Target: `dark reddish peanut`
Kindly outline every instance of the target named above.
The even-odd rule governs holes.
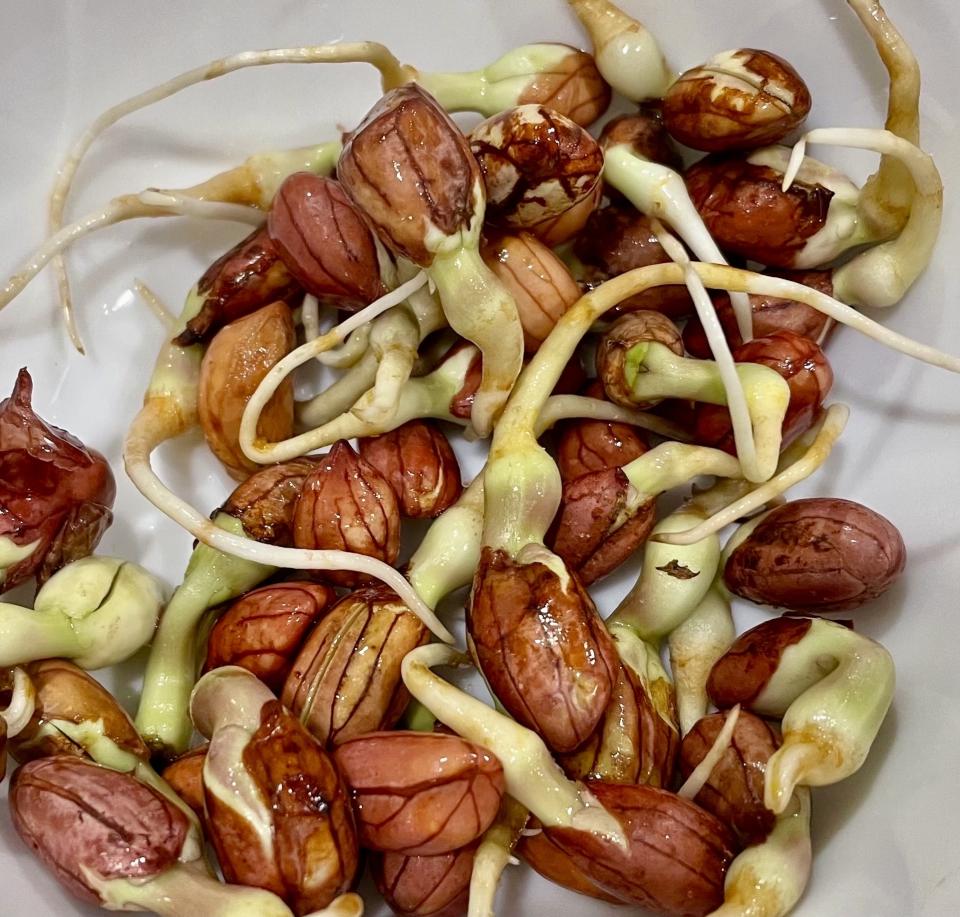
[[[221,666],[234,665],[241,666],[255,675],[275,693],[279,693],[309,630],[335,600],[334,590],[326,585],[301,582],[287,582],[262,587],[246,594],[234,602],[217,621],[209,637],[204,672]]]
[[[803,122],[811,108],[811,97],[806,85],[798,73],[786,60],[770,52],[754,49],[742,49],[716,55],[701,66],[686,71],[668,89],[663,100],[663,120],[673,138],[692,148],[712,152],[751,148],[778,142]]]
[[[520,105],[537,104],[563,115],[582,126],[587,127],[603,114],[609,106],[612,91],[601,75],[592,56],[571,46],[568,55],[563,58],[548,71],[536,73],[517,100]]]
[[[385,434],[359,439],[359,456],[377,470],[391,485],[398,499],[401,514],[410,518],[431,518],[440,514],[457,500],[462,490],[460,468],[450,443],[439,427],[425,420],[410,421]]]
[[[357,455],[348,442],[341,440],[336,443],[305,480],[295,508],[293,529],[294,545],[300,548],[345,550],[373,557],[391,564],[397,560],[400,544],[400,517],[397,497],[388,481],[374,467]],[[349,572],[328,572],[324,575],[333,583],[350,586],[362,581],[363,577]]]
[[[547,543],[577,575],[583,585],[588,585],[612,572],[646,541],[655,522],[655,499],[647,497],[638,504],[627,476],[619,467],[585,474],[564,484],[560,508],[548,534]]]
[[[631,425],[609,421],[585,420],[572,420],[561,425],[556,448],[556,458],[561,477],[564,482],[571,481],[589,472],[606,470],[623,466],[648,451],[649,445],[641,433]],[[594,380],[583,393],[588,397],[604,399],[603,386]]]
[[[478,165],[462,132],[432,97],[413,83],[386,93],[354,131],[347,135],[337,168],[338,177],[349,195],[366,215],[384,244],[422,267],[430,266],[436,252],[427,243],[428,237],[439,233],[449,238],[470,225],[479,201],[474,191],[481,178]]]
[[[798,301],[771,296],[750,295],[754,337],[759,339],[780,331],[788,331],[810,340],[822,347],[835,323],[825,314],[806,304]],[[728,294],[724,292],[712,295],[713,304],[726,338],[732,349],[738,347],[743,343]],[[713,359],[713,354],[698,318],[692,317],[683,328],[683,343],[688,354],[698,359]],[[780,271],[766,271],[766,273],[806,285],[828,295],[833,295],[832,275],[830,271]]]
[[[595,782],[588,785],[599,802],[620,821],[626,834],[627,846],[624,850],[609,840],[588,832],[556,827],[545,829],[553,842],[598,886],[624,903],[630,903],[670,917],[704,917],[722,903],[725,873],[737,850],[733,835],[722,822],[693,803],[665,790],[643,785],[623,785]]]
[[[375,240],[364,216],[337,181],[307,172],[300,172],[287,177],[276,193],[268,219],[268,233],[287,267],[304,289],[321,300],[352,311],[365,306],[387,292],[382,282]]]
[[[516,853],[539,874],[548,880],[569,890],[613,904],[621,904],[623,900],[601,889],[552,838],[548,833],[541,830],[539,833],[523,835],[516,848]],[[535,823],[529,827],[536,827]]]
[[[9,590],[35,576],[41,584],[65,564],[90,554],[112,520],[112,507],[116,491],[114,478],[106,460],[99,452],[89,449],[68,432],[48,424],[33,411],[31,404],[33,382],[26,368],[20,370],[11,396],[0,403],[0,542],[6,540],[21,548],[37,543],[28,556],[0,570],[0,592]]]
[[[352,887],[359,863],[355,823],[346,788],[330,756],[277,701],[269,701],[260,711],[260,725],[241,752],[244,771],[270,815],[272,847],[267,853],[254,825],[240,812],[206,786],[205,799],[209,831],[224,877],[228,882],[267,889],[285,900],[298,915],[326,907],[335,897]]]
[[[679,356],[683,356],[683,344],[680,332],[676,325],[666,316],[654,311],[638,311],[619,317],[601,337],[596,353],[596,366],[598,378],[602,382],[607,398],[615,403],[628,407],[638,407],[638,403],[633,398],[628,362],[630,351],[639,344],[650,342],[663,344]]]
[[[482,378],[482,356],[478,351],[470,363],[464,378],[464,384],[451,400],[450,407],[451,416],[465,420],[470,419],[474,399]],[[456,345],[451,350],[448,356],[452,356],[463,346],[470,345]]]
[[[669,263],[671,260],[660,244],[652,227],[651,219],[625,202],[612,204],[594,211],[574,243],[574,252],[584,267],[582,280],[589,289],[626,271],[655,264]],[[686,287],[682,285],[665,285],[651,288],[630,296],[609,311],[610,316],[641,310],[660,312],[675,318],[692,314],[694,307]]]
[[[458,737],[443,734],[395,731],[372,733],[346,741],[334,751],[338,765],[353,795],[362,845],[372,850],[424,856],[448,853],[473,842],[490,826],[497,814],[504,790],[504,778],[500,762],[483,748]]]
[[[732,592],[757,603],[814,613],[852,610],[882,595],[902,573],[906,560],[906,547],[897,528],[880,514],[856,502],[832,498],[814,498],[789,502],[766,514],[744,542],[731,553],[724,570],[724,582]]]
[[[208,745],[204,744],[179,756],[163,769],[161,776],[181,799],[191,808],[201,821],[205,820],[203,769]]]
[[[601,132],[598,142],[604,152],[614,146],[628,143],[634,153],[644,159],[676,169],[682,168],[682,160],[664,125],[662,107],[658,104],[646,104],[640,106],[637,112],[618,116],[608,121]]]
[[[27,762],[12,775],[9,800],[13,825],[22,840],[67,889],[84,900],[100,904],[100,897],[85,877],[87,870],[95,880],[125,879],[147,881],[176,864],[190,828],[187,818],[175,805],[131,775],[114,771],[73,757],[61,755]]]
[[[243,453],[239,443],[239,430],[246,405],[270,369],[296,346],[296,335],[291,310],[283,302],[275,302],[232,322],[220,330],[206,348],[201,365],[197,404],[199,422],[208,446],[233,478],[243,481],[260,467]],[[258,435],[269,441],[280,441],[292,435],[294,424],[294,399],[292,379],[286,378],[264,407],[258,422]]]
[[[318,740],[332,747],[363,734],[392,727],[403,713],[409,699],[401,677],[400,664],[406,653],[429,640],[428,628],[389,590],[380,586],[358,590],[340,600],[312,631],[293,664],[283,689],[283,702]]]
[[[745,157],[734,155],[725,156],[713,155],[702,160],[687,171],[685,181],[692,200],[711,234],[722,250],[775,267],[790,268],[797,253],[825,223],[833,192],[823,186],[795,181],[785,193],[782,189],[782,174],[768,166],[750,163]]]
[[[779,666],[782,655],[791,646],[801,641],[810,629],[813,619],[786,616],[765,621],[740,635],[725,654],[714,665],[707,681],[707,692],[718,708],[725,709],[737,704],[750,705],[761,693]]]
[[[264,226],[255,230],[211,265],[197,283],[197,292],[203,303],[197,315],[188,321],[185,329],[174,341],[181,346],[207,342],[224,326],[273,302],[288,300],[300,292],[300,287],[286,266]]]
[[[490,225],[515,230],[527,230],[551,246],[567,240],[580,230],[599,198],[603,157],[600,147],[587,131],[566,117],[541,106],[527,105],[506,110],[477,125],[470,134],[470,146],[479,164],[487,194],[486,218]],[[578,220],[562,219],[576,207]]]
[[[286,462],[261,468],[236,487],[221,509],[240,521],[247,536],[262,542],[286,547],[293,546],[293,523],[295,507],[305,481],[323,459],[319,457],[303,456]]]
[[[542,562],[518,563],[503,551],[484,546],[475,576],[467,617],[468,632],[478,664],[495,695],[516,720],[539,733],[551,750],[568,753],[583,744],[597,727],[610,700],[619,667],[616,649],[588,593],[573,574],[564,580]]]
[[[499,234],[487,238],[482,248],[482,255],[487,265],[498,277],[514,298],[524,335],[526,353],[536,352],[560,318],[581,296],[580,288],[562,261],[552,250],[530,233],[522,231],[516,234]]]
[[[657,705],[635,673],[626,666],[621,665],[615,688],[603,719],[595,732],[577,752],[559,759],[566,773],[573,779],[595,779],[615,783],[640,783],[661,787],[670,787],[675,770],[679,739],[672,697],[665,715],[658,710]]]
[[[579,353],[575,353],[565,365],[554,387],[552,394],[556,395],[580,393],[589,380]],[[600,393],[597,397],[603,397],[601,386]]]
[[[741,710],[729,745],[711,772],[709,779],[694,799],[696,803],[716,816],[733,830],[744,847],[761,843],[775,826],[775,816],[764,804],[764,786],[766,763],[780,745],[777,734],[764,720],[745,710]],[[712,748],[726,720],[725,714],[711,714],[700,719],[682,741],[680,752],[680,774],[686,779]]]
[[[6,749],[7,741],[7,729],[6,720],[0,717],[0,782],[3,781],[6,775],[7,753]]]
[[[401,917],[459,917],[466,912],[476,844],[447,853],[431,856],[407,856],[395,853],[378,854],[371,857],[371,870],[376,886],[393,912]]]
[[[820,347],[809,339],[789,331],[776,331],[764,337],[757,337],[733,350],[734,361],[745,363],[755,363],[767,366],[782,376],[789,386],[790,398],[782,426],[782,448],[807,431],[814,423],[833,384],[833,372],[827,359]],[[698,442],[736,454],[732,423],[728,409],[724,406],[700,403],[696,407],[695,431]]]
[[[31,662],[23,667],[31,681],[35,694],[34,712],[29,722],[8,744],[10,753],[19,762],[60,754],[87,757],[86,750],[56,727],[58,722],[76,724],[98,724],[102,734],[119,748],[147,762],[150,753],[130,718],[109,692],[88,673],[71,662],[60,658]]]

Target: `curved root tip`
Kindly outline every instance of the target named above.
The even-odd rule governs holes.
[[[783,813],[788,806],[797,786],[802,784],[809,773],[809,766],[812,757],[817,757],[816,749],[804,743],[785,744],[772,755],[767,763],[765,772],[764,805],[776,815]]]

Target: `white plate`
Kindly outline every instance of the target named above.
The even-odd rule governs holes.
[[[885,598],[855,613],[859,630],[886,643],[898,661],[899,683],[893,708],[861,773],[814,796],[815,875],[797,917],[938,917],[960,913],[960,867],[956,777],[960,763],[960,679],[956,677],[955,618],[960,567],[960,469],[960,379],[893,354],[843,329],[829,345],[837,380],[833,396],[854,408],[848,432],[827,468],[798,492],[838,495],[864,502],[894,520],[910,550],[907,575]],[[219,2],[102,0],[96,3],[4,3],[0,88],[2,207],[0,211],[0,273],[6,274],[43,237],[45,196],[60,158],[78,132],[108,105],[180,71],[236,50],[361,38],[383,39],[404,59],[433,71],[480,67],[513,45],[538,40],[584,41],[562,0],[455,2],[451,0]],[[28,365],[35,379],[37,411],[108,454],[118,475],[117,518],[100,549],[138,560],[176,584],[191,540],[146,504],[123,477],[118,458],[122,431],[137,407],[162,333],[158,323],[129,290],[139,276],[174,306],[206,265],[245,231],[237,226],[166,221],[114,228],[77,246],[69,258],[88,358],[73,354],[60,326],[46,275],[0,316],[0,398],[10,391],[18,366]],[[200,86],[116,126],[97,144],[81,172],[69,213],[78,216],[118,192],[192,183],[257,151],[315,142],[356,123],[378,95],[373,71],[351,67],[278,67],[248,71]],[[729,46],[765,47],[786,56],[806,78],[815,99],[811,125],[881,125],[886,75],[843,0],[676,0],[625,5],[646,19],[674,64],[684,69]],[[960,215],[951,203],[960,182],[960,143],[956,80],[960,6],[935,0],[889,0],[888,10],[918,53],[924,76],[922,144],[935,156],[948,190],[943,234],[934,263],[901,306],[882,316],[891,327],[960,353],[956,253],[960,240]],[[4,915],[42,917],[86,912],[31,857],[12,832],[5,805],[0,816],[0,872]],[[501,915],[548,913],[553,907],[578,916],[624,913],[547,885],[520,868],[510,870],[499,900]],[[165,452],[163,474],[205,509],[218,504],[230,486],[192,439]],[[628,573],[597,592],[605,612],[627,584]],[[874,165],[870,155],[840,159],[860,181]],[[132,701],[130,666],[115,683],[125,702]],[[368,914],[386,913],[372,902]]]

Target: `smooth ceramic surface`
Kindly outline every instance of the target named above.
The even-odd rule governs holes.
[[[849,429],[828,467],[796,492],[837,495],[868,503],[898,524],[909,548],[908,574],[883,600],[856,613],[859,630],[886,643],[897,661],[899,678],[895,703],[864,769],[844,784],[814,793],[814,877],[797,917],[944,917],[960,913],[960,854],[956,776],[960,762],[957,596],[960,579],[960,378],[910,361],[842,329],[828,349],[838,379],[833,395],[853,407]],[[453,0],[213,2],[124,0],[4,3],[0,63],[0,242],[0,273],[7,274],[43,237],[45,198],[60,158],[74,137],[100,110],[160,80],[216,56],[243,49],[361,38],[377,38],[423,70],[478,68],[515,44],[544,39],[584,42],[574,19],[561,0]],[[45,275],[0,316],[0,392],[7,394],[21,364],[33,372],[38,412],[108,454],[118,475],[117,517],[100,550],[138,560],[175,585],[190,549],[190,539],[150,507],[123,477],[118,458],[123,429],[137,409],[163,329],[130,289],[139,277],[174,307],[208,262],[245,233],[243,227],[170,220],[116,227],[78,245],[69,258],[88,358],[73,353],[58,320],[50,279]],[[361,65],[277,67],[248,71],[196,87],[114,127],[95,147],[80,173],[69,213],[76,217],[121,191],[190,184],[257,151],[315,142],[356,123],[378,95],[375,74]],[[653,4],[627,0],[626,6],[645,19],[678,69],[694,65],[718,50],[738,46],[769,48],[788,58],[805,77],[815,100],[810,125],[880,126],[886,77],[843,0],[682,0]],[[924,73],[922,143],[935,157],[948,188],[943,234],[933,265],[903,304],[882,316],[891,327],[960,354],[960,283],[958,279],[960,148],[956,75],[960,6],[944,0],[889,0],[888,10],[917,50]],[[0,813],[1,913],[13,917],[49,917],[92,912],[65,894],[16,839],[4,804]],[[547,885],[522,868],[513,868],[499,896],[500,915],[558,912],[585,916],[624,913]],[[165,450],[161,467],[167,480],[206,509],[219,503],[230,486],[194,437]],[[102,675],[128,704],[134,699],[135,664]],[[608,612],[636,573],[633,567],[597,591],[602,609]],[[866,153],[836,159],[861,181],[875,163]],[[742,626],[759,617],[740,609]],[[386,912],[371,899],[369,915]]]

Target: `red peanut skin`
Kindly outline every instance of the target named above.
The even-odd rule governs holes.
[[[19,371],[12,395],[0,402],[0,535],[21,546],[39,542],[30,555],[0,572],[0,591],[9,590],[35,576],[41,585],[62,566],[91,553],[112,521],[112,508],[116,491],[115,480],[106,459],[66,431],[48,424],[32,410],[33,383],[29,372],[24,368]]]
[[[14,773],[10,787],[10,803],[13,825],[22,840],[67,889],[86,901],[101,903],[98,895],[84,880],[82,871],[85,867],[102,879],[151,879],[176,864],[190,827],[186,817],[176,806],[132,776],[104,768],[72,756],[60,755],[27,762]]]
[[[610,573],[634,553],[647,538],[655,522],[655,500],[647,499],[634,510],[628,510],[630,487],[628,479],[619,467],[589,473],[564,484],[560,509],[548,534],[547,543],[578,576],[584,585],[588,585]]]
[[[538,834],[524,835],[520,840],[516,848],[516,853],[541,876],[562,887],[580,894],[613,904],[623,904],[622,900],[599,887],[590,877],[553,839],[550,833],[541,830]],[[529,826],[536,827],[536,823]]]
[[[338,181],[306,172],[289,175],[277,190],[268,219],[268,234],[288,269],[306,291],[339,308],[354,311],[368,304],[386,292],[380,276],[380,269],[374,237],[362,213],[350,199]]]
[[[504,790],[504,778],[500,762],[481,747],[452,735],[398,731],[372,733],[341,744],[334,753],[339,767],[353,795],[362,845],[368,849],[409,855],[431,856],[450,852],[473,842],[491,825],[498,811]]]
[[[359,589],[340,600],[311,633],[293,664],[283,689],[283,702],[318,740],[328,746],[334,746],[364,734],[391,728],[403,713],[410,698],[401,678],[401,663],[406,653],[429,641],[429,630],[390,590],[383,587]]]
[[[206,816],[204,802],[203,769],[207,751],[207,743],[190,750],[181,755],[163,769],[161,776],[200,819],[204,824]]]
[[[260,726],[242,752],[242,763],[260,791],[273,819],[273,851],[267,858],[244,817],[209,792],[205,793],[209,831],[226,881],[266,889],[282,897],[299,916],[323,908],[352,886],[360,863],[356,827],[346,788],[332,759],[278,701],[267,702],[262,709]]]
[[[803,122],[811,107],[810,93],[802,78],[786,60],[770,52],[754,49],[742,49],[741,65],[762,80],[761,89],[740,88],[717,81],[712,73],[697,67],[681,75],[666,92],[663,101],[664,122],[671,135],[681,143],[694,149],[715,152],[752,148],[779,142]],[[766,89],[768,85],[784,88],[793,94],[790,106]]]
[[[694,799],[696,803],[716,816],[731,828],[744,846],[761,843],[775,826],[775,815],[764,806],[764,784],[766,763],[780,745],[777,735],[764,720],[746,710],[741,710],[729,746],[713,769],[707,782]],[[711,749],[725,723],[726,715],[717,713],[702,717],[682,740],[680,752],[680,771],[684,781]]]
[[[714,154],[702,160],[687,171],[685,179],[689,193],[708,229],[722,250],[774,267],[791,268],[798,252],[825,223],[833,192],[820,185],[809,185],[796,180],[787,192],[781,190],[782,174],[768,167],[749,163],[744,156]]]
[[[558,575],[542,563],[518,564],[505,552],[484,546],[474,580],[467,621],[472,650],[494,694],[517,721],[539,733],[551,750],[568,753],[583,744],[593,733],[607,708],[619,668],[618,654],[592,600],[574,573],[569,575],[566,592]]]
[[[341,440],[334,444],[328,453],[305,480],[294,511],[293,534],[295,547],[314,549],[339,549],[367,555],[392,564],[397,560],[400,544],[400,518],[397,498],[391,486],[375,468],[358,456],[347,441]],[[345,571],[325,571],[325,578],[338,585],[351,586],[363,581],[363,576]]]
[[[220,666],[235,665],[245,668],[266,684],[275,694],[281,690],[298,651],[311,628],[335,600],[335,591],[326,585],[303,582],[290,582],[265,586],[247,593],[232,604],[216,623],[209,637],[204,673]]]
[[[788,331],[810,340],[822,347],[835,325],[834,321],[814,308],[798,301],[771,296],[750,295],[754,338],[763,338],[780,331]],[[711,298],[726,339],[733,350],[743,344],[728,293],[716,293]],[[809,286],[827,295],[833,295],[832,275],[830,271],[779,271],[765,271],[769,275]],[[699,359],[714,359],[700,320],[694,316],[689,319],[683,330],[683,343],[688,354]]]
[[[549,71],[535,74],[526,88],[518,99],[518,104],[538,104],[565,116],[583,127],[589,126],[607,110],[611,97],[611,90],[601,75],[592,56],[570,46],[570,53]]]
[[[626,851],[594,834],[570,828],[553,827],[545,829],[552,841],[599,887],[622,901],[671,917],[704,917],[722,903],[725,873],[737,850],[733,835],[723,823],[693,803],[665,790],[643,785],[624,785],[595,782],[588,785],[601,804],[619,820],[627,836]]]
[[[448,237],[469,226],[474,216],[474,185],[481,180],[479,167],[462,132],[430,94],[413,83],[385,93],[353,133],[348,134],[337,167],[338,179],[375,228],[379,237],[388,247],[422,267],[430,266],[435,254],[426,247],[426,235],[431,225]]]
[[[371,870],[376,886],[393,912],[401,917],[459,917],[466,914],[476,843],[452,852],[433,856],[406,856],[395,853],[383,853],[371,857]]]
[[[707,692],[716,705],[723,710],[736,704],[749,705],[761,693],[776,670],[783,652],[790,646],[802,640],[811,627],[812,620],[808,618],[783,617],[767,620],[740,635],[725,654],[714,665],[707,681]]]
[[[391,431],[378,436],[364,438],[359,441],[359,453],[361,458],[375,468],[389,483],[397,496],[401,513],[408,518],[433,518],[451,506],[459,497],[462,491],[460,468],[450,443],[442,431],[435,425],[424,420],[412,420]]]
[[[605,153],[612,146],[625,143],[631,146],[632,151],[643,158],[678,170],[682,168],[682,160],[664,124],[661,104],[657,102],[642,103],[636,112],[621,115],[609,120],[601,131],[598,142]]]
[[[174,341],[181,346],[207,342],[226,324],[248,315],[273,302],[289,300],[301,292],[301,288],[282,260],[265,227],[255,230],[211,265],[198,282],[197,291],[204,299],[202,307],[197,315],[188,321],[185,329]]]
[[[906,562],[906,549],[899,531],[883,516],[858,503],[834,498],[813,498],[786,503],[767,514],[744,542],[731,553],[724,571],[724,582],[733,593],[756,602],[811,613],[847,611],[857,608],[883,594],[902,573]]]
[[[773,369],[784,378],[790,388],[790,399],[782,426],[782,447],[786,446],[812,426],[832,386],[834,372],[820,347],[813,341],[787,330],[781,330],[740,345],[732,353],[737,362],[759,363]],[[696,410],[696,435],[699,442],[736,454],[729,411],[726,407],[712,404],[698,404]]]

